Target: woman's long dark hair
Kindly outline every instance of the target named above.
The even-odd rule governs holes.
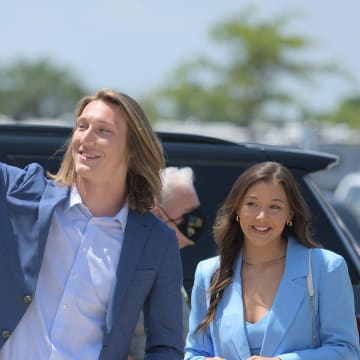
[[[308,207],[300,192],[295,179],[289,170],[281,164],[274,162],[263,162],[252,166],[243,172],[238,178],[231,189],[222,206],[217,213],[213,230],[213,236],[219,248],[220,265],[213,275],[209,289],[210,303],[205,319],[200,323],[196,331],[205,331],[214,318],[217,306],[221,300],[224,290],[231,282],[233,274],[233,266],[243,246],[243,234],[239,224],[236,220],[237,212],[249,188],[253,185],[259,182],[271,183],[275,182],[282,185],[286,194],[290,208],[293,213],[292,221],[293,225],[284,229],[284,236],[293,235],[296,240],[310,248],[319,246],[312,238],[310,232],[310,220]]]

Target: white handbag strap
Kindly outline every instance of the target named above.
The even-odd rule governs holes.
[[[316,332],[315,315],[314,294],[314,290],[312,273],[311,254],[311,249],[309,249],[309,259],[307,281],[308,293],[310,302],[312,318],[312,347],[315,348],[316,346]]]

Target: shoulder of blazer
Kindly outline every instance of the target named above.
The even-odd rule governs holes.
[[[7,163],[0,163],[1,165],[1,169],[3,173],[7,173],[9,176],[13,176],[17,178],[23,179],[23,181],[25,181],[30,178],[38,175],[44,178],[45,171],[44,169],[40,164],[34,163],[29,164],[23,168],[18,167],[6,164]]]
[[[139,213],[139,212],[135,210],[129,209],[128,222],[128,226],[131,222],[132,226],[136,223],[141,226],[151,231],[151,235],[155,235],[157,236],[152,236],[160,240],[161,242],[163,238],[165,242],[171,237],[175,238],[177,244],[177,240],[175,231],[169,227],[161,220],[157,217],[150,211],[148,210],[143,213]]]
[[[313,265],[315,268],[320,266],[328,271],[331,271],[340,266],[345,265],[346,267],[346,263],[344,258],[340,255],[332,251],[326,249],[320,248],[314,248],[312,251],[312,259]]]
[[[129,209],[129,217],[132,221],[136,221],[142,224],[154,227],[156,230],[163,231],[170,233],[175,232],[170,228],[161,220],[153,214],[150,210],[146,210],[145,212],[141,213],[135,210],[131,209]]]
[[[215,257],[209,258],[201,261],[198,263],[196,271],[199,273],[201,273],[204,278],[212,279],[211,278],[212,276],[220,264],[220,260],[219,255]]]
[[[44,168],[40,165],[35,163],[30,164],[23,169],[5,164],[1,162],[0,169],[1,173],[0,180],[2,183],[0,186],[1,190],[5,192],[7,201],[17,204],[23,201],[29,204],[34,204],[39,202],[48,207],[48,206],[53,207],[60,201],[66,198],[69,188],[54,182],[46,177]]]
[[[312,270],[316,273],[323,271],[327,272],[345,264],[346,265],[344,258],[340,255],[336,253],[326,249],[320,248],[312,248],[311,263],[312,261]],[[291,267],[293,271],[298,271],[305,273],[302,275],[306,275],[308,270],[308,255],[310,249],[306,247],[302,244],[292,238],[289,238],[289,242],[287,256],[289,261],[287,261]]]
[[[1,165],[2,179],[8,191],[29,190],[33,192],[37,190],[40,191],[52,182],[46,178],[44,169],[41,165],[34,163],[28,165],[23,169],[2,163]]]

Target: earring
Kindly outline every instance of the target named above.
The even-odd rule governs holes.
[[[288,220],[286,223],[287,227],[289,227],[289,228],[293,226],[293,224],[291,220]]]
[[[237,223],[238,221],[239,223],[239,216],[237,214],[235,218]]]

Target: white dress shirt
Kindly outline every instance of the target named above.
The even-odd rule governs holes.
[[[113,292],[116,281],[116,271],[121,251],[128,214],[128,207],[127,203],[114,217],[93,217],[89,210],[84,206],[75,185],[71,190],[69,199],[55,209],[50,229],[34,298],[19,324],[0,352],[0,360],[72,360],[85,360],[97,359],[101,350],[104,325],[109,302]]]

